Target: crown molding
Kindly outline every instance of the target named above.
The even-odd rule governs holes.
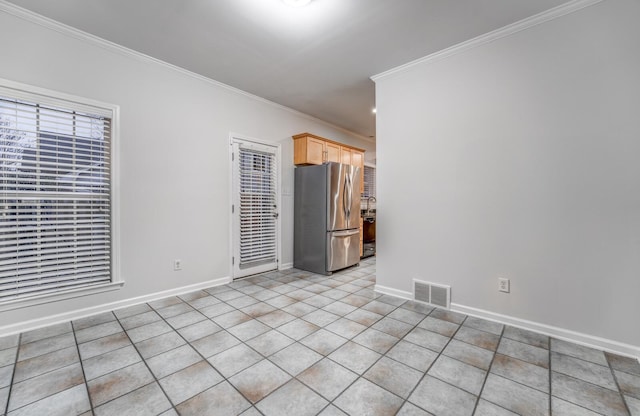
[[[4,12],[29,22],[65,35],[115,53],[149,63],[157,64],[179,73],[199,80],[234,93],[312,121],[328,126],[358,139],[374,143],[375,140],[318,118],[245,91],[164,61],[107,40],[46,17],[11,3],[5,0],[0,0],[0,11]]]
[[[602,0],[573,0],[558,6],[519,21],[476,37],[423,57],[372,76],[371,79],[375,82],[395,74],[400,73],[419,64],[435,62],[497,40],[517,33],[530,28],[601,2]]]

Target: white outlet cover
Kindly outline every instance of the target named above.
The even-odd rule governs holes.
[[[510,291],[510,280],[506,278],[499,278],[498,281],[499,281],[499,285],[498,290],[501,292],[509,293]]]

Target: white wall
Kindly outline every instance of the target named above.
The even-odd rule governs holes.
[[[78,39],[64,30],[54,30],[0,11],[0,47],[2,51],[1,78],[119,105],[121,114],[120,144],[121,258],[122,274],[126,283],[122,290],[0,313],[0,328],[64,313],[230,276],[229,209],[229,136],[231,132],[282,144],[282,182],[284,191],[282,213],[282,264],[293,263],[293,147],[291,135],[308,132],[373,151],[374,144],[316,120],[197,78],[150,60],[132,56],[92,41]],[[183,270],[177,273],[172,270],[174,257],[183,260]]]
[[[427,61],[377,80],[378,232],[378,285],[411,293],[413,278],[452,285],[452,303],[564,329],[640,348],[640,119],[640,24],[640,3],[636,0],[609,0],[439,61]],[[497,292],[498,276],[511,278],[512,294]]]

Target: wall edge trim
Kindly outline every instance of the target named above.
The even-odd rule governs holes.
[[[470,39],[433,53],[393,68],[370,77],[374,82],[378,81],[389,76],[403,72],[419,64],[435,62],[497,40],[504,37],[510,36],[519,32],[546,22],[580,10],[589,6],[599,3],[604,0],[573,0],[566,3],[513,23]]]
[[[374,291],[380,293],[408,300],[413,300],[413,292],[404,291],[376,284],[374,287]]]
[[[221,278],[209,280],[204,282],[188,285],[136,297],[67,312],[45,317],[8,325],[0,327],[0,337],[19,333],[61,323],[67,322],[110,311],[149,302],[198,290],[226,284],[232,281],[231,277],[227,276]]]
[[[451,310],[457,312],[476,317],[532,331],[566,341],[589,347],[635,358],[640,360],[640,346],[636,346],[583,333],[523,319],[476,308],[454,303],[451,303]]]

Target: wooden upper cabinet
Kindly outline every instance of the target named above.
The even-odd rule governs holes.
[[[352,152],[351,148],[343,146],[341,146],[341,152],[340,150],[341,158],[341,162],[339,163],[351,165],[352,163]]]
[[[325,156],[326,154],[325,161],[327,162],[331,162],[344,163],[341,160],[341,146],[334,143],[329,142],[325,141]]]
[[[352,165],[360,167],[363,178],[364,156],[364,150],[349,146],[336,142],[308,133],[304,133],[293,136],[294,144],[294,165],[318,165],[327,162],[334,162]]]
[[[365,192],[364,191],[364,151],[360,151],[354,150],[351,153],[351,163],[352,165],[360,167],[361,181],[361,193]]]
[[[351,154],[351,164],[362,168],[364,165],[364,152],[354,151]]]
[[[325,160],[325,143],[323,140],[313,137],[308,136],[297,139],[294,138],[294,165],[317,165],[322,164]]]

